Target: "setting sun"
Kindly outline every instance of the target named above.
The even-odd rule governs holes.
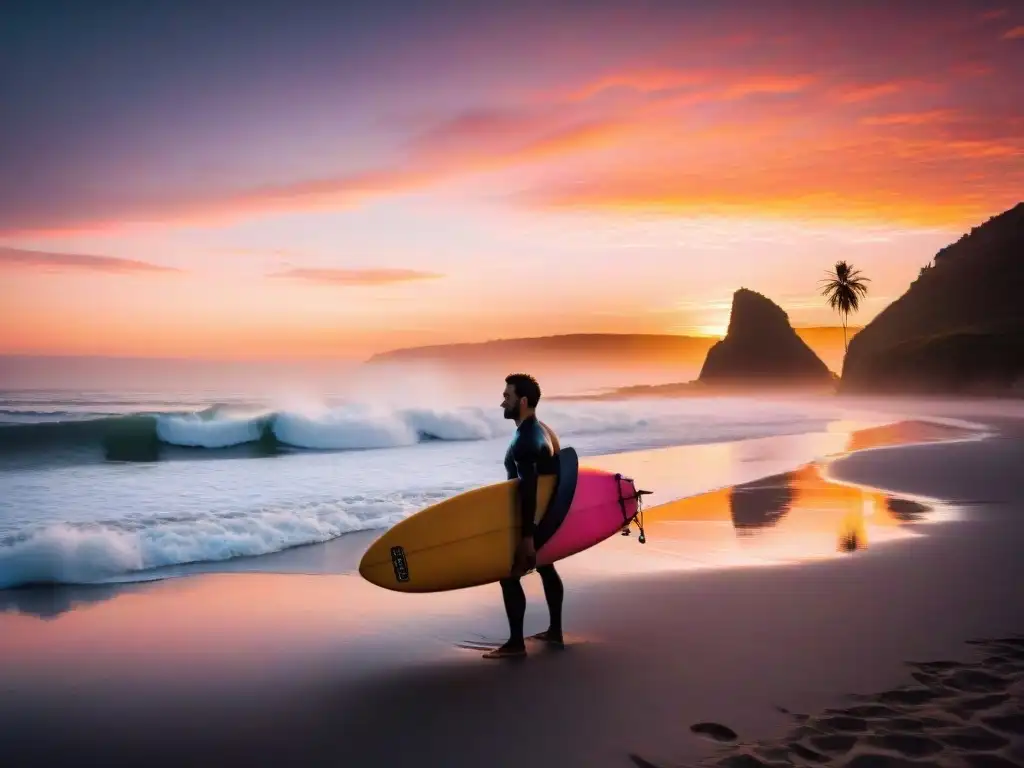
[[[694,329],[695,335],[713,337],[725,337],[728,328],[727,324],[722,324],[720,325],[714,325],[698,326]]]

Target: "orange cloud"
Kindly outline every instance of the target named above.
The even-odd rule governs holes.
[[[271,211],[304,210],[321,207],[345,207],[382,194],[395,194],[419,188],[435,180],[436,172],[429,169],[412,167],[394,167],[284,184],[255,188],[244,193],[202,206],[190,207],[186,214],[188,219],[207,212],[216,217],[227,217]]]
[[[845,103],[852,103],[872,100],[899,93],[904,90],[905,83],[894,81],[871,84],[847,85],[837,89],[832,93],[838,101]]]
[[[430,169],[437,179],[485,170],[493,170],[606,145],[629,130],[628,122],[611,118],[601,119],[577,117],[568,109],[524,109],[517,110],[473,112],[455,117],[418,136],[409,146],[409,156],[412,163]]]
[[[1017,203],[1024,175],[1024,139],[940,139],[879,135],[835,134],[794,144],[789,133],[781,129],[765,138],[760,123],[751,123],[745,135],[737,131],[727,138],[695,135],[687,151],[663,156],[657,168],[626,165],[596,174],[576,173],[571,180],[557,176],[516,198],[528,206],[544,208],[634,211],[672,215],[721,215],[899,223],[929,226],[961,225]]]
[[[102,233],[123,227],[181,223],[196,224],[223,224],[251,215],[325,209],[335,210],[358,205],[371,199],[420,190],[473,173],[490,172],[607,146],[632,128],[628,122],[596,119],[582,120],[562,110],[525,110],[488,113],[477,112],[459,115],[415,137],[406,147],[404,158],[396,159],[391,165],[365,171],[291,183],[258,187],[233,195],[189,201],[126,213],[119,220],[60,228],[30,230],[2,233],[10,237],[53,237],[75,232]]]
[[[1008,30],[1002,37],[1007,40],[1024,39],[1024,25],[1020,25]]]
[[[804,90],[816,82],[817,78],[809,75],[791,76],[776,76],[769,75],[742,79],[726,87],[720,96],[726,99],[735,99],[758,94],[787,94],[796,93]]]
[[[648,164],[655,176],[665,169],[663,157],[691,153],[677,166],[690,172],[696,163],[705,173],[732,175],[732,164],[767,169],[769,174],[792,155],[806,153],[808,136],[822,136],[834,146],[865,144],[865,137],[850,133],[850,126],[863,126],[860,130],[902,127],[901,135],[916,127],[937,126],[929,136],[891,147],[897,157],[926,156],[942,150],[961,158],[1016,158],[1021,142],[989,136],[949,136],[950,125],[966,113],[935,99],[949,96],[938,83],[907,77],[872,82],[843,80],[826,69],[812,76],[782,65],[777,72],[748,68],[704,68],[638,67],[582,80],[555,93],[536,94],[524,104],[456,113],[415,134],[384,163],[358,172],[329,174],[321,178],[252,188],[236,194],[215,195],[129,211],[90,228],[177,224],[217,224],[262,214],[344,209],[378,198],[423,190],[475,175],[544,164],[539,170],[549,177],[582,169],[584,184],[588,170],[578,159],[586,153],[615,148],[634,165]],[[596,103],[594,97],[616,87],[640,94],[641,99]],[[837,196],[845,193],[846,173],[827,164],[823,170]],[[888,96],[897,96],[900,109],[883,114],[863,114]],[[966,62],[958,72],[965,77],[979,74],[985,64]],[[779,177],[777,195],[801,197],[803,193],[788,189],[789,180]],[[61,230],[12,233],[41,237],[59,235]],[[929,88],[927,104],[907,102]],[[990,124],[1003,129],[1006,120],[997,116]],[[888,176],[877,179],[883,196]],[[861,159],[851,154],[846,159],[856,166]],[[791,98],[745,100],[772,95]],[[602,168],[612,152],[601,154]],[[704,147],[703,155],[690,147]],[[904,165],[900,174],[913,172]],[[714,110],[699,107],[714,103]]]
[[[735,78],[730,84],[668,100],[676,108],[732,94],[806,92],[795,111],[791,103],[744,104],[742,112],[718,110],[714,122],[698,121],[682,132],[662,103],[637,116],[637,122],[647,126],[648,140],[636,145],[636,152],[622,151],[619,165],[592,170],[579,164],[567,170],[553,169],[543,182],[515,198],[530,206],[577,209],[639,211],[679,215],[707,214],[782,217],[935,226],[958,226],[1017,202],[1024,175],[1024,134],[1011,116],[991,106],[967,111],[945,106],[865,115],[865,108],[888,94],[902,94],[912,86],[929,88],[928,101],[947,96],[940,87],[909,79],[816,88],[817,79],[803,76]],[[663,141],[649,141],[658,124],[662,126]]]
[[[584,101],[608,90],[619,88],[634,90],[643,93],[648,93],[671,90],[704,82],[708,78],[705,73],[666,68],[656,68],[654,69],[641,69],[605,75],[565,94],[565,98],[571,102]]]
[[[953,110],[938,109],[919,112],[907,112],[865,116],[859,121],[865,125],[876,125],[880,126],[895,125],[923,125],[953,120],[956,114]]]
[[[390,268],[352,269],[318,268],[296,268],[269,275],[274,278],[299,280],[324,285],[349,286],[374,286],[442,278],[442,274],[408,269]]]
[[[181,272],[177,269],[136,260],[106,256],[41,251],[4,247],[0,247],[0,267],[28,269],[39,269],[45,271],[56,271],[62,269],[70,269],[87,270],[118,274],[149,272]]]
[[[363,173],[252,190],[248,193],[195,210],[186,218],[207,220],[232,218],[264,212],[301,211],[352,206],[374,198],[419,190],[473,173],[490,172],[551,158],[568,155],[607,145],[629,129],[626,124],[596,121],[559,126],[556,117],[540,120],[512,115],[506,119],[456,120],[419,138],[410,145],[406,162],[395,168],[383,168]]]
[[[0,234],[12,238],[50,238],[80,235],[107,235],[129,228],[141,228],[175,224],[206,225],[227,224],[240,218],[267,213],[281,213],[350,207],[377,196],[400,193],[421,188],[435,181],[437,174],[429,169],[402,167],[394,167],[275,185],[256,187],[237,194],[185,200],[174,203],[128,209],[117,216],[94,222],[71,222],[67,225],[11,231]]]
[[[640,69],[607,75],[561,94],[561,98],[570,103],[585,101],[613,88],[626,88],[652,97],[652,104],[661,100],[676,106],[705,102],[734,100],[761,94],[789,94],[804,91],[819,79],[812,75],[796,75],[771,73],[759,74],[741,70],[731,71],[657,69],[653,70]],[[686,93],[678,94],[681,89],[689,89]]]
[[[713,186],[697,186],[688,180],[683,186],[659,189],[655,187],[614,190],[579,186],[548,190],[542,195],[536,195],[531,202],[550,208],[631,211],[679,216],[694,215],[701,216],[795,218],[810,220],[874,223],[900,223],[912,226],[944,226],[953,221],[968,222],[990,213],[990,209],[970,199],[951,201],[939,199],[920,201],[898,199],[899,195],[884,192],[837,192],[824,185],[752,190],[739,189],[739,185]]]

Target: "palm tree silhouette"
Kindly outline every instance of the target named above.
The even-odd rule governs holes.
[[[860,271],[841,260],[836,263],[833,271],[826,273],[826,277],[821,281],[823,285],[821,293],[827,300],[830,307],[841,314],[844,333],[844,352],[848,351],[847,328],[847,321],[849,313],[859,310],[861,299],[865,297],[868,291],[866,283],[871,281],[861,275]]]

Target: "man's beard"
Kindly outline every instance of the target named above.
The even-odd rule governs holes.
[[[519,418],[521,410],[520,403],[517,402],[514,406],[508,407],[504,409],[504,418],[506,419],[515,420]]]

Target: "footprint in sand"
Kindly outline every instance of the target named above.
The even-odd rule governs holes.
[[[893,752],[911,759],[929,757],[942,751],[943,746],[940,742],[922,735],[903,733],[892,733],[867,737],[866,742],[871,745],[880,749]]]
[[[690,727],[693,732],[729,746],[705,764],[729,768],[770,768],[793,764],[814,768],[836,765],[845,768],[1001,768],[1024,768],[1024,635],[1007,640],[975,642],[988,655],[985,661],[975,664],[944,661],[910,663],[914,683],[872,695],[852,694],[845,697],[858,703],[844,708],[831,708],[813,716],[797,715],[778,705],[775,710],[798,721],[781,740],[741,745],[734,731],[718,723],[699,723]],[[659,768],[647,761],[633,760],[639,768]]]
[[[985,716],[981,718],[982,722],[994,730],[1004,733],[1019,736],[1024,735],[1024,714],[1014,713],[1016,714]]]
[[[946,685],[961,691],[984,693],[995,693],[1005,690],[1009,683],[1005,678],[977,670],[966,669],[957,671],[945,680]]]
[[[961,663],[952,661],[940,660],[941,661],[917,662],[910,662],[909,665],[917,668],[924,672],[934,673],[939,672],[947,672],[959,669],[963,667]]]
[[[826,712],[860,718],[889,718],[897,715],[897,711],[891,707],[880,704],[865,704],[854,706],[839,710],[826,710]]]
[[[883,703],[904,706],[915,706],[927,703],[939,697],[938,693],[926,687],[913,687],[911,686],[892,690],[884,692],[878,697]]]
[[[795,713],[784,707],[776,705],[775,708],[780,713],[788,716],[798,723],[805,723],[809,718],[808,714]]]
[[[1020,768],[1021,763],[1017,763],[995,754],[977,753],[979,754],[966,754],[962,756],[964,761],[972,768]]]
[[[454,643],[455,647],[465,650],[478,651],[489,651],[498,648],[502,643],[502,641],[494,641],[481,637],[477,639],[457,641]]]
[[[712,722],[701,722],[690,726],[690,729],[693,733],[707,737],[717,742],[724,743],[734,742],[738,740],[738,735],[730,728],[721,724]]]
[[[1006,638],[1006,639],[990,641],[978,641],[971,644],[983,646],[992,653],[999,654],[1009,661],[1014,661],[1018,663],[1024,663],[1024,638]]]
[[[845,768],[941,768],[941,764],[931,762],[912,760],[885,754],[865,752],[857,755],[845,763]]]
[[[774,766],[781,764],[790,765],[790,750],[784,746],[758,746],[753,749],[755,756],[766,761],[768,765]]]
[[[960,720],[943,716],[923,715],[913,716],[903,716],[890,718],[879,724],[890,732],[914,733],[941,728],[958,727],[962,724]]]
[[[933,686],[941,680],[940,676],[934,673],[928,672],[916,671],[911,673],[911,678],[926,686]]]
[[[454,641],[454,646],[460,649],[474,651],[490,651],[498,648],[506,641],[502,639],[492,639],[478,634],[475,638]],[[547,640],[538,635],[534,635],[525,638],[528,644],[537,648],[548,648],[562,650],[567,649],[571,641],[574,644],[582,641],[574,636],[564,635],[562,644]]]
[[[661,767],[633,753],[628,753],[629,758],[637,768],[661,768]]]
[[[796,741],[787,744],[791,752],[803,760],[814,763],[826,763],[830,758]]]
[[[720,768],[772,768],[775,766],[785,765],[787,763],[780,763],[768,760],[762,759],[752,754],[744,753],[740,753],[728,756],[718,761],[714,764]]]
[[[821,718],[811,722],[821,730],[827,732],[856,733],[862,733],[868,730],[867,723],[863,718],[840,715],[834,715]]]
[[[1002,736],[979,726],[974,726],[944,733],[936,733],[935,737],[950,746],[967,751],[988,751],[1000,749],[1008,745],[1009,741]]]
[[[989,656],[982,660],[980,666],[986,669],[992,669],[1004,674],[1013,674],[1017,673],[1021,666],[1022,660],[1013,658],[1013,655],[1006,653],[998,653]]]
[[[1002,693],[971,697],[965,697],[961,699],[949,708],[950,712],[964,719],[969,719],[976,713],[986,711],[1002,705],[1010,699],[1009,694]]]
[[[809,740],[813,747],[823,752],[835,755],[847,753],[853,748],[857,741],[856,737],[851,735],[835,734],[828,734],[817,736],[811,736]]]

